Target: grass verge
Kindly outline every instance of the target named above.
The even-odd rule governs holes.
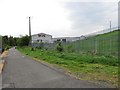
[[[67,70],[73,75],[77,76],[79,79],[92,81],[97,82],[108,84],[113,86],[114,87],[118,87],[118,58],[113,56],[114,57],[110,56],[105,56],[91,55],[87,54],[89,55],[84,54],[68,53],[63,52],[61,53],[55,51],[51,51],[47,50],[36,49],[33,51],[32,52],[30,47],[21,47],[23,48],[18,48],[19,51],[25,54],[34,58],[37,58],[38,62],[40,60],[42,60],[51,64],[59,65],[60,66]]]

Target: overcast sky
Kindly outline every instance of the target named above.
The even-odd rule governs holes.
[[[112,21],[112,27],[116,27],[118,23],[118,1],[120,0],[0,0],[0,35],[7,35],[18,36],[22,35],[29,34],[29,28],[28,17],[31,16],[31,22],[32,34],[43,33],[51,34],[53,37],[70,36],[79,36],[87,34],[101,30],[108,28],[109,28],[109,21]]]

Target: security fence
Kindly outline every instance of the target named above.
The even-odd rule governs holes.
[[[117,56],[118,54],[118,36],[116,35],[112,35],[112,32],[111,34],[109,33],[108,35],[104,36],[105,35],[92,37],[85,39],[81,40],[69,43],[70,44],[64,44],[63,47],[64,45],[66,49],[64,50],[80,53],[78,52],[85,53],[98,54],[109,55],[113,55]],[[113,32],[116,33],[118,32]]]
[[[111,31],[107,29],[105,32],[105,30],[100,32],[100,31],[93,34],[93,33],[86,36],[85,35],[83,39],[83,36],[82,39],[72,42],[67,42],[65,43],[61,42],[64,49],[64,52],[68,52],[71,53],[69,52],[80,53],[85,53],[104,55],[114,56],[118,56],[118,33],[120,30],[120,29],[116,28],[113,29],[115,30],[111,30]],[[58,43],[41,43],[43,44],[39,43],[41,44],[36,43],[36,45],[34,42],[33,46],[36,47],[40,47],[45,49],[54,50],[56,49],[56,44]]]

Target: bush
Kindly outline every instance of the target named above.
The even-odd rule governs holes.
[[[31,50],[32,51],[36,50],[32,47]]]
[[[4,52],[4,48],[2,48],[2,54]]]
[[[42,47],[40,46],[38,46],[37,49],[42,49]]]
[[[42,42],[38,43],[36,43],[40,45],[35,48],[39,49],[43,49],[44,47],[44,43]]]
[[[27,34],[26,36],[24,36],[18,39],[17,41],[17,45],[23,47],[24,46],[28,46],[30,43],[30,38]]]
[[[61,43],[62,42],[59,42],[56,47],[56,50],[60,52],[64,51],[63,50],[63,47]]]
[[[7,45],[5,49],[6,50],[7,50],[11,47]]]
[[[71,52],[69,53],[74,52],[74,50],[73,45],[68,45],[67,48],[67,52]]]

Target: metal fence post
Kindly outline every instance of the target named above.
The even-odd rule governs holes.
[[[2,53],[2,36],[0,36],[0,53]]]
[[[97,42],[95,37],[94,40],[94,52],[96,55],[97,51],[97,43],[95,42]]]

